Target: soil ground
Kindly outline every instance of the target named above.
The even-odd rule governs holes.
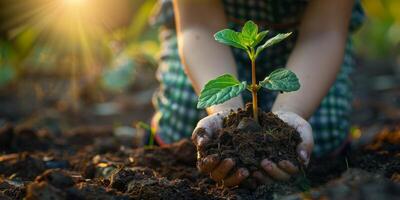
[[[135,148],[135,144],[115,133],[116,127],[130,127],[132,121],[141,120],[148,122],[152,114],[151,97],[157,84],[154,78],[154,70],[143,74],[132,89],[116,94],[101,93],[99,89],[88,85],[73,94],[81,99],[71,98],[68,91],[68,80],[50,77],[42,78],[38,76],[26,77],[9,87],[0,89],[0,199],[175,199],[349,199],[400,199],[400,182],[400,90],[394,69],[386,62],[374,62],[359,60],[360,66],[354,76],[354,110],[351,121],[354,126],[351,134],[357,137],[360,131],[364,136],[376,137],[372,144],[365,146],[366,141],[357,142],[359,148],[335,158],[311,159],[310,167],[298,178],[288,183],[280,184],[262,185],[253,190],[242,188],[220,188],[205,175],[198,173],[195,166],[196,152],[191,142],[185,140],[167,147],[145,148]]]
[[[199,174],[196,169],[196,153],[195,148],[189,140],[184,140],[166,147],[144,148],[128,148],[120,144],[111,131],[100,129],[89,128],[63,133],[57,136],[49,132],[16,127],[10,124],[4,124],[0,130],[1,151],[5,152],[0,156],[0,199],[144,199],[286,199],[297,199],[301,198],[324,199],[392,199],[400,197],[400,127],[391,127],[383,129],[375,139],[373,143],[359,150],[331,159],[314,160],[304,174],[292,182],[258,186],[255,190],[240,188],[227,189],[219,187],[205,175]]]

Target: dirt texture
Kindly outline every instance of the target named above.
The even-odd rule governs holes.
[[[299,133],[293,128],[288,125],[271,112],[266,113],[259,110],[259,124],[253,118],[252,104],[247,104],[244,110],[239,109],[235,112],[231,111],[229,115],[223,119],[223,127],[209,143],[199,150],[201,158],[214,154],[218,155],[221,159],[228,158],[234,159],[237,167],[245,167],[251,171],[262,170],[260,164],[263,159],[268,159],[275,162],[283,160],[287,160],[296,165],[300,166],[296,150],[298,145],[301,141]]]
[[[179,142],[165,147],[144,148],[129,148],[121,144],[110,131],[100,128],[85,127],[57,135],[41,130],[24,128],[26,134],[20,134],[19,128],[8,124],[6,128],[0,128],[4,132],[0,133],[10,139],[11,144],[3,148],[0,157],[0,199],[25,199],[29,200],[46,199],[60,200],[67,199],[166,199],[277,199],[297,199],[305,197],[312,199],[369,199],[365,197],[380,197],[377,199],[394,199],[398,197],[400,151],[398,147],[400,143],[397,139],[400,134],[400,127],[383,130],[372,144],[362,149],[335,158],[313,159],[308,169],[301,175],[290,182],[265,185],[260,185],[253,189],[240,187],[230,188],[221,188],[205,174],[200,174],[196,168],[196,149],[189,140],[183,140]],[[29,144],[43,144],[44,148],[32,149]],[[95,142],[100,140],[113,142]],[[28,134],[30,139],[25,139]]]

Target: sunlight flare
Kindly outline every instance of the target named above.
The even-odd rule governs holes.
[[[80,6],[84,5],[87,1],[88,0],[61,0],[63,1],[65,5],[72,6]]]

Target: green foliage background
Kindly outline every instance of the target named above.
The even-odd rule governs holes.
[[[134,80],[136,68],[144,63],[149,67],[155,67],[155,60],[159,47],[158,37],[156,29],[151,27],[148,22],[156,4],[156,0],[123,0],[129,2],[132,12],[131,20],[124,24],[120,24],[114,28],[106,27],[105,31],[100,33],[94,37],[88,36],[86,41],[81,41],[74,38],[64,38],[64,36],[56,36],[52,39],[51,30],[44,31],[37,25],[46,19],[39,19],[35,25],[24,13],[30,13],[53,0],[3,0],[0,4],[0,88],[16,82],[21,79],[27,74],[44,74],[62,76],[71,76],[71,73],[80,74],[87,61],[87,53],[83,50],[89,51],[91,57],[89,61],[94,63],[100,66],[102,83],[106,89],[115,90],[123,89]],[[112,0],[102,0],[111,4]],[[101,13],[106,16],[109,13]],[[49,17],[44,15],[42,18]]]
[[[28,71],[37,70],[41,72],[52,71],[56,70],[61,74],[66,72],[60,69],[63,64],[68,65],[69,59],[72,56],[79,60],[81,55],[73,55],[75,46],[71,44],[59,47],[50,46],[45,36],[41,35],[34,26],[24,23],[24,19],[20,19],[19,15],[34,7],[39,2],[51,1],[49,0],[29,0],[25,1],[17,0],[3,0],[0,4],[0,87],[5,86],[20,79]],[[96,44],[92,49],[94,57],[99,60],[104,71],[103,76],[107,87],[112,88],[123,88],[131,82],[130,78],[134,78],[134,68],[138,66],[136,60],[141,60],[145,59],[155,67],[155,59],[159,46],[157,38],[157,30],[151,28],[148,24],[148,20],[156,4],[156,0],[131,0],[132,9],[134,10],[130,24],[126,27],[120,27],[108,32],[97,39]],[[367,19],[363,26],[354,36],[356,50],[358,55],[368,59],[390,59],[399,55],[400,51],[400,0],[361,0],[367,15]],[[123,41],[125,44],[122,50],[117,53],[113,52],[109,44],[114,40]],[[25,4],[22,10],[16,10],[9,6],[16,3]],[[9,21],[13,18],[18,18],[17,23],[9,27]],[[122,57],[133,59],[125,62],[115,62]],[[126,76],[126,73],[120,72],[128,72],[131,76]],[[119,66],[118,63],[125,63]],[[118,77],[120,73],[121,78]]]
[[[400,0],[362,0],[362,4],[367,16],[365,23],[362,27],[354,36],[356,51],[358,55],[368,58],[375,59],[381,59],[390,58],[399,55],[400,51]]]

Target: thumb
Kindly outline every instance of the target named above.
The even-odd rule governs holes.
[[[300,158],[305,165],[308,165],[311,153],[314,146],[314,142],[312,128],[310,124],[304,119],[295,113],[291,112],[282,111],[273,112],[276,114],[276,115],[290,126],[296,129],[302,139],[302,142],[298,145],[297,150],[297,152]]]
[[[303,164],[307,166],[309,164],[310,158],[312,151],[313,147],[310,145],[304,142],[303,142],[299,144],[297,148],[297,152],[300,158],[303,163]]]
[[[207,143],[210,141],[210,137],[211,137],[209,133],[207,133],[206,129],[202,127],[196,127],[192,134],[192,141],[196,146],[198,149],[202,147]]]
[[[208,116],[200,120],[197,125],[192,134],[192,140],[195,145],[199,148],[205,145],[213,136],[217,130],[222,128],[223,122],[223,118],[225,117],[226,113],[227,112],[219,112]]]
[[[301,124],[299,124],[296,129],[299,133],[302,139],[302,142],[298,145],[297,150],[299,156],[305,165],[308,165],[314,144],[314,140],[313,138],[311,125],[307,122]]]

